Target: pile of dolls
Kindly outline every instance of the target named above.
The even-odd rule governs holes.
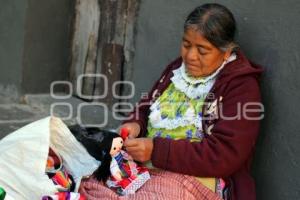
[[[73,192],[75,188],[75,182],[72,176],[66,169],[63,164],[63,161],[59,154],[55,152],[50,148],[49,147],[49,151],[46,166],[46,173],[48,176],[53,182],[57,187],[59,192],[53,195],[47,195],[42,197],[42,200],[57,200],[55,199],[64,200],[86,200],[86,198],[82,195],[78,193]]]

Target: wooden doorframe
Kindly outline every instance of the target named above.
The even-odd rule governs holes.
[[[134,41],[136,33],[136,23],[140,0],[76,0],[75,7],[75,13],[73,25],[73,30],[70,72],[70,79],[73,85],[74,95],[81,97],[90,96],[91,98],[82,98],[89,101],[100,101],[106,103],[110,106],[115,102],[120,100],[113,97],[111,87],[115,81],[132,80],[132,65],[134,53]],[[108,81],[108,94],[103,99],[97,99],[93,98],[102,94],[105,88],[103,82],[99,78],[91,77],[82,79],[80,86],[81,92],[77,91],[78,83],[78,77],[84,75],[93,74],[101,74],[106,76]],[[122,91],[119,91],[119,95],[127,91],[125,86]]]

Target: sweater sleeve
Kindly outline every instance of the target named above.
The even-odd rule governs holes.
[[[259,86],[257,80],[252,77],[245,77],[230,81],[224,93],[222,107],[222,115],[215,124],[212,130],[212,134],[207,136],[200,142],[191,142],[188,140],[173,140],[162,138],[154,138],[154,148],[152,154],[152,164],[156,167],[172,171],[196,176],[207,177],[225,177],[229,176],[243,165],[252,153],[259,130],[259,121],[261,104]],[[236,115],[235,119],[229,119],[229,117],[234,118]],[[237,113],[241,110],[241,114]]]

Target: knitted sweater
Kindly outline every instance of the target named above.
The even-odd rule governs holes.
[[[261,68],[247,60],[242,52],[238,51],[236,60],[227,64],[220,72],[216,81],[206,98],[203,108],[203,116],[202,125],[205,136],[201,142],[191,142],[187,139],[175,140],[158,137],[154,138],[154,146],[151,159],[154,166],[163,169],[175,172],[201,177],[219,177],[224,179],[229,188],[230,199],[236,199],[251,200],[256,199],[254,181],[250,175],[250,167],[256,141],[259,131],[259,127],[261,112],[261,101],[259,85],[259,77],[262,72]],[[147,124],[150,106],[155,100],[171,83],[170,79],[173,75],[172,71],[181,65],[182,59],[178,58],[166,67],[160,78],[154,85],[149,93],[148,97],[142,98],[135,110],[125,122],[137,122],[141,127],[140,137],[147,136]]]

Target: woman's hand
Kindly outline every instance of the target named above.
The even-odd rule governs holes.
[[[120,130],[124,128],[127,129],[128,133],[128,138],[130,138],[130,139],[138,137],[139,134],[141,129],[139,124],[135,122],[129,122],[131,123],[126,123],[121,126],[120,129]]]
[[[130,138],[125,140],[124,145],[126,147],[126,151],[132,156],[134,160],[138,161],[143,162],[149,161],[151,158],[153,147],[153,140],[150,138],[140,138],[130,139]]]

